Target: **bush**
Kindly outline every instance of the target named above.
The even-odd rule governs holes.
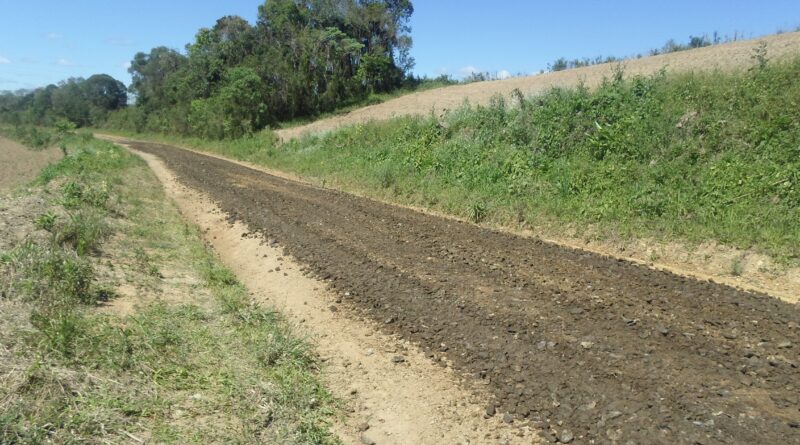
[[[72,214],[64,224],[55,228],[54,233],[55,241],[59,244],[71,247],[80,256],[84,256],[95,250],[99,244],[106,236],[110,234],[110,228],[105,221],[103,216],[96,211],[89,209],[85,209]]]
[[[91,287],[94,275],[91,264],[75,252],[54,244],[40,245],[28,240],[13,250],[3,254],[0,258],[3,274],[0,283],[3,298],[19,299],[25,301],[37,301],[47,304],[70,303],[94,303],[95,299],[91,292]]]

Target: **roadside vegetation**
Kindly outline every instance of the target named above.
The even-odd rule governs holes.
[[[335,405],[317,379],[317,367],[313,351],[278,314],[253,302],[232,273],[217,262],[202,243],[197,229],[183,223],[176,209],[169,203],[154,176],[140,159],[111,144],[85,135],[66,135],[62,141],[67,157],[45,169],[28,190],[45,200],[44,208],[32,215],[25,239],[10,246],[7,238],[0,245],[0,382],[0,443],[337,443],[327,428]]]
[[[753,52],[753,67],[739,72],[660,73],[647,77],[626,78],[621,66],[596,91],[585,88],[558,89],[533,97],[498,98],[489,106],[465,106],[442,117],[406,117],[360,125],[280,144],[269,131],[238,140],[210,142],[197,139],[158,137],[313,178],[319,182],[398,202],[421,205],[474,220],[561,228],[595,236],[650,237],[698,242],[713,241],[744,249],[755,249],[786,260],[800,256],[800,110],[796,98],[800,96],[800,58],[769,63],[765,45],[758,45]]]

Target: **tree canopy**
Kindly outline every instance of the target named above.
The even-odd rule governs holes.
[[[132,79],[129,88],[105,74],[69,80],[32,91],[0,95],[0,111],[6,120],[45,125],[57,119],[67,119],[79,126],[106,124],[117,128],[189,134],[210,138],[239,137],[280,121],[319,114],[364,98],[370,94],[393,90],[409,79],[415,62],[410,55],[412,42],[409,23],[414,10],[410,0],[268,0],[259,6],[255,25],[238,16],[222,16],[211,28],[201,28],[183,51],[161,46],[134,55],[129,68]],[[129,93],[134,100],[134,106],[126,106]]]
[[[254,25],[237,16],[221,17],[213,27],[200,29],[183,53],[163,47],[135,55],[129,70],[133,80],[129,90],[136,99],[136,106],[116,118],[115,124],[142,130],[168,131],[217,138],[238,136],[261,129],[274,122],[321,113],[374,92],[385,92],[400,86],[415,64],[409,53],[412,44],[409,23],[414,8],[410,0],[269,0],[259,6],[257,20]]]
[[[0,95],[0,119],[14,124],[51,125],[61,119],[66,119],[79,126],[99,125],[104,122],[110,112],[125,108],[127,104],[127,89],[123,83],[106,74],[96,74],[87,79],[79,78],[72,78],[55,85],[51,85],[31,91],[22,91],[14,93],[7,92]]]

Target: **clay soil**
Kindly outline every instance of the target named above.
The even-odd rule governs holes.
[[[468,377],[466,382],[487,395],[487,413],[536,427],[545,439],[591,443],[800,443],[800,309],[796,304],[706,281],[700,281],[608,257],[494,231],[280,178],[230,162],[165,145],[128,141],[131,148],[159,156],[184,185],[207,194],[232,222],[239,222],[304,265],[306,273],[327,282],[347,308],[375,322],[383,332],[416,343],[434,363],[448,364]]]
[[[581,68],[503,80],[480,82],[441,88],[410,94],[375,105],[358,109],[346,114],[319,120],[300,126],[277,130],[276,134],[284,141],[306,134],[324,133],[343,126],[407,115],[439,114],[460,107],[466,99],[472,104],[486,105],[494,96],[500,95],[509,100],[513,91],[517,90],[526,95],[532,95],[557,87],[574,87],[581,84],[591,88],[600,84],[604,79],[612,77],[616,63],[608,63]],[[753,51],[762,41],[767,44],[767,55],[770,60],[778,60],[800,54],[800,32],[768,36],[760,39],[734,42],[702,48],[625,61],[621,64],[626,76],[651,75],[664,68],[672,73],[695,71],[705,71],[717,69],[725,71],[743,69],[753,64]]]

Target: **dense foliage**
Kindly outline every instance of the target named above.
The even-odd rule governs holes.
[[[66,120],[78,126],[98,125],[104,122],[111,111],[122,109],[127,105],[127,89],[124,84],[106,74],[97,74],[86,79],[76,78],[35,90],[16,93],[7,92],[0,95],[0,121],[17,126],[25,125],[44,126],[52,126],[60,120]]]
[[[133,78],[130,90],[136,97],[136,106],[114,116],[110,125],[119,128],[188,134],[209,138],[237,137],[263,128],[276,121],[316,115],[365,97],[370,93],[391,91],[401,85],[413,66],[413,60],[409,55],[411,44],[408,23],[414,8],[409,0],[269,0],[259,7],[258,19],[254,27],[241,17],[229,16],[219,19],[213,27],[201,29],[184,53],[163,47],[135,55],[129,70]]]
[[[412,45],[409,23],[414,8],[410,0],[268,0],[260,6],[256,24],[252,25],[241,17],[227,16],[219,19],[213,27],[201,29],[183,52],[163,46],[135,54],[129,69],[133,79],[129,88],[107,75],[96,75],[86,79],[74,79],[35,90],[0,94],[0,121],[17,126],[50,126],[63,119],[77,126],[105,126],[118,129],[165,132],[215,139],[237,137],[252,133],[276,122],[311,117],[363,101],[371,95],[385,93],[420,82],[410,75],[415,62],[409,53]],[[135,99],[135,106],[126,107],[129,92]]]

